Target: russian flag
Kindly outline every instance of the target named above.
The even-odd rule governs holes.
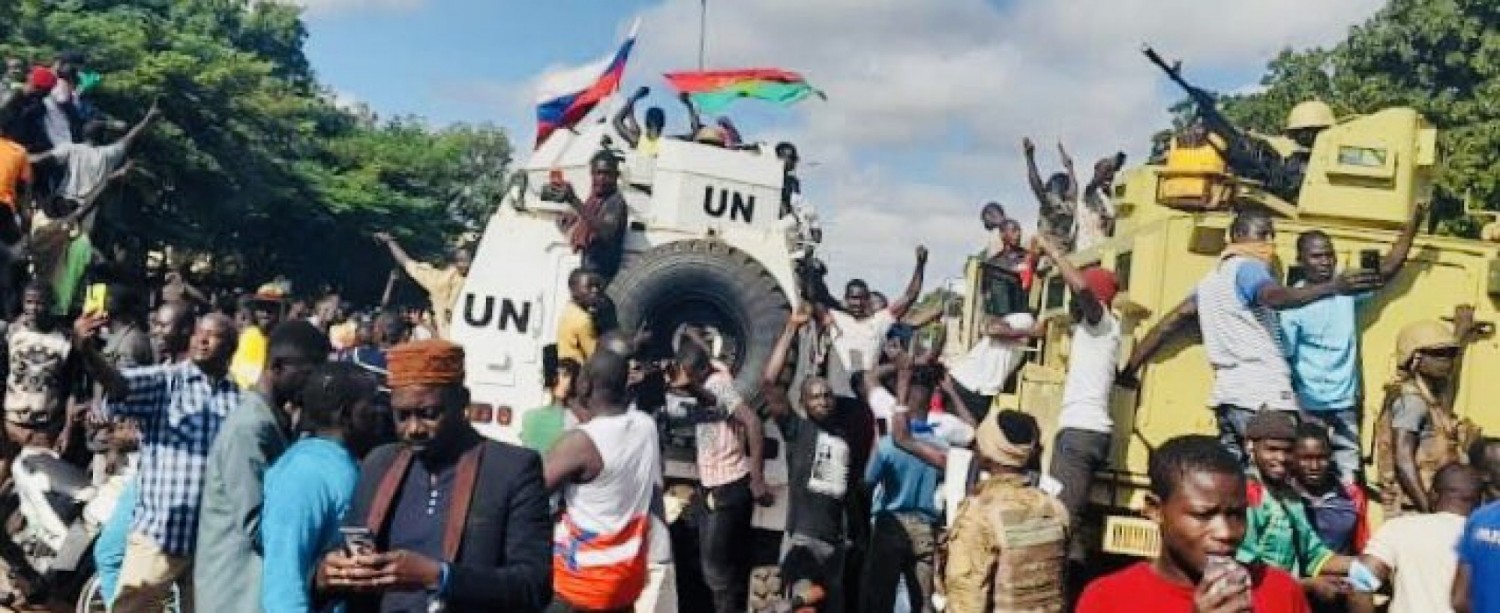
[[[580,121],[602,100],[617,91],[621,83],[625,67],[636,40],[636,35],[639,25],[638,19],[632,27],[630,34],[615,53],[583,66],[559,71],[543,77],[538,86],[537,109],[537,134],[535,144],[539,146],[555,129],[572,127]]]

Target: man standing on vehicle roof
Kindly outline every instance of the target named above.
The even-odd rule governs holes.
[[[1333,295],[1281,312],[1280,323],[1292,371],[1294,387],[1303,418],[1328,429],[1333,447],[1333,459],[1343,483],[1354,483],[1360,462],[1359,409],[1360,392],[1358,311],[1370,302],[1373,293]],[[1303,272],[1303,280],[1296,282],[1297,287],[1328,282],[1336,274],[1337,256],[1332,239],[1321,230],[1309,230],[1299,236],[1297,242],[1298,264]],[[1377,272],[1382,283],[1387,283],[1397,275],[1405,263],[1426,207],[1419,205],[1392,249],[1379,264]]]
[[[389,233],[376,233],[373,238],[388,248],[392,256],[409,277],[427,292],[435,317],[437,337],[445,339],[450,337],[453,316],[472,261],[472,253],[466,249],[455,249],[451,254],[448,267],[440,268],[413,260]]]
[[[607,285],[619,270],[623,254],[623,244],[628,224],[628,207],[618,188],[619,159],[608,150],[601,150],[593,156],[590,162],[590,173],[592,180],[592,191],[587,200],[580,200],[570,184],[562,183],[562,199],[576,209],[564,215],[559,221],[575,252],[581,255],[581,268],[599,274]]]
[[[1244,464],[1245,460],[1245,424],[1261,409],[1296,411],[1298,407],[1277,321],[1277,311],[1299,307],[1332,295],[1365,293],[1380,287],[1381,279],[1377,271],[1350,270],[1319,283],[1311,283],[1289,288],[1277,281],[1271,272],[1275,250],[1273,221],[1268,214],[1256,208],[1240,212],[1228,228],[1229,242],[1214,269],[1198,285],[1195,291],[1141,340],[1121,374],[1122,384],[1133,385],[1139,369],[1171,336],[1185,329],[1184,324],[1197,319],[1215,381],[1209,404],[1215,410],[1221,443]]]

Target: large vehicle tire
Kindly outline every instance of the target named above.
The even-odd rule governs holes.
[[[613,301],[622,331],[650,330],[653,336],[643,351],[647,357],[666,358],[673,354],[673,334],[684,324],[696,324],[717,330],[725,342],[723,351],[737,371],[736,387],[749,398],[757,395],[759,379],[790,311],[790,302],[770,273],[750,255],[716,240],[684,240],[659,246],[635,258],[611,283],[607,292]]]

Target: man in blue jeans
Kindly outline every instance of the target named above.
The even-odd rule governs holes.
[[[1359,415],[1360,394],[1358,314],[1375,294],[1367,292],[1358,294],[1336,294],[1280,312],[1280,324],[1293,377],[1293,382],[1303,419],[1328,430],[1333,447],[1333,460],[1343,483],[1355,483],[1360,458]],[[1337,273],[1337,254],[1332,239],[1321,230],[1309,230],[1298,236],[1297,259],[1304,276],[1295,286],[1326,283]],[[1394,279],[1405,263],[1426,207],[1418,206],[1393,248],[1379,263],[1378,271],[1382,284]],[[1354,262],[1362,268],[1365,262]]]

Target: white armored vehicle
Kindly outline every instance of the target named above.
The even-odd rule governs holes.
[[[623,159],[619,187],[630,209],[622,268],[607,288],[623,331],[650,330],[651,338],[642,352],[649,358],[669,358],[687,325],[699,326],[712,343],[715,356],[732,365],[739,390],[749,398],[756,397],[761,373],[790,310],[799,303],[798,269],[810,260],[819,235],[813,215],[799,204],[782,210],[784,168],[770,144],[751,149],[730,149],[663,136],[655,158],[633,152],[609,122],[596,120],[576,130],[556,130],[525,163],[482,235],[468,280],[454,314],[452,337],[467,348],[467,382],[476,403],[488,404],[495,410],[472,412],[476,427],[490,438],[517,443],[524,412],[547,402],[541,366],[544,347],[556,343],[558,319],[570,298],[566,280],[579,263],[557,221],[571,206],[542,199],[542,190],[558,172],[583,195],[592,185],[587,163],[602,148],[614,149]],[[766,422],[766,478],[777,501],[773,507],[757,507],[753,524],[767,536],[778,537],[785,523],[786,468],[775,423]],[[691,428],[672,428],[663,438],[667,478],[678,483],[696,481]],[[769,553],[754,556],[759,567],[751,586],[751,610],[761,610],[777,589],[774,570],[775,542],[772,538]]]

